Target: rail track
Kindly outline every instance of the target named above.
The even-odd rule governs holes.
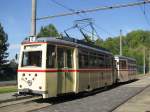
[[[27,98],[14,101],[7,102],[1,103],[0,104],[0,111],[3,112],[25,112],[40,108],[51,105],[47,103],[38,103],[38,101],[42,100],[42,97],[41,96],[37,96],[35,97],[29,97]]]
[[[115,94],[113,93],[117,91],[115,89],[119,88],[124,88],[121,86],[125,86],[129,84],[128,83],[124,84],[121,84],[107,88],[109,89],[105,91],[105,89],[97,90],[91,93],[87,93],[83,95],[83,94],[67,96],[59,97],[55,98],[43,99],[39,96],[37,97],[32,97],[15,101],[8,102],[2,103],[0,103],[0,111],[3,112],[40,112],[46,112],[58,110],[58,112],[61,111],[58,109],[65,109],[60,112],[68,112],[70,111],[66,109],[69,108],[73,109],[72,110],[72,112],[76,112],[75,109],[75,107],[83,108],[79,107],[88,101],[90,103],[85,105],[93,104],[93,102],[94,101],[94,102],[97,106],[99,102],[99,105],[104,106],[100,104],[105,104],[105,102],[103,98],[108,95],[109,92],[109,97],[106,98],[110,99],[107,101],[113,101],[112,97],[111,94]],[[146,89],[146,88],[150,87],[150,84],[145,85],[147,86],[141,88],[137,90],[135,90],[134,94],[131,95],[127,97],[118,103],[114,104],[115,103],[111,102],[113,104],[112,108],[110,105],[109,109],[106,109],[106,112],[111,112],[113,111],[121,105],[123,104],[136,95],[140,93]],[[86,109],[81,111],[84,111],[82,112],[87,111],[85,106],[84,109]],[[91,98],[93,101],[92,101],[90,101]],[[131,84],[133,83],[128,82]],[[122,89],[121,90],[118,91],[122,91]],[[118,97],[117,94],[116,97]],[[141,80],[143,79],[142,77]],[[98,101],[95,101],[94,100],[96,100]],[[101,108],[103,107],[98,107]],[[128,93],[130,93],[129,91]],[[100,99],[98,100],[96,99]],[[94,106],[93,108],[95,108]]]

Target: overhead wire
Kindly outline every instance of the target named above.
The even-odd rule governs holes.
[[[103,10],[110,10],[118,8],[129,7],[141,5],[145,4],[150,3],[150,0],[145,0],[147,1],[136,2],[125,4],[119,4],[111,6],[95,7],[97,8],[87,9],[78,10],[74,12],[72,12],[62,13],[50,16],[42,17],[36,19],[36,20],[40,20],[53,18],[66,16],[78,14],[83,13],[89,13],[98,11]]]
[[[52,3],[53,1],[53,3],[62,7],[71,12],[75,12],[77,11],[61,3],[56,1],[57,0],[51,0]],[[112,34],[107,31],[103,28],[99,26],[94,23],[94,24],[97,28],[101,30],[107,34],[111,36],[114,36]],[[85,17],[83,16],[82,16],[79,14],[76,15],[83,18]],[[96,34],[99,36],[98,32],[95,30]]]
[[[94,12],[102,10],[109,10],[118,8],[127,7],[136,6],[145,4],[150,3],[150,0],[146,0],[138,2],[136,2],[125,4],[117,4],[116,6],[116,4],[112,6],[108,6],[98,7],[91,9],[84,9],[75,11],[75,10],[65,6],[66,5],[60,4],[61,3],[54,1],[56,0],[50,0],[52,1],[56,4],[65,8],[70,11],[72,12],[58,14],[50,16],[49,16],[38,18],[35,20],[40,20],[53,18],[66,16],[73,15],[77,15],[81,14]],[[146,14],[144,14],[146,21],[148,21],[148,18]],[[149,22],[148,23],[149,25]]]
[[[145,19],[145,20],[150,27],[150,22],[148,17],[146,13],[146,10],[145,3],[143,9],[140,5],[140,9]]]
[[[63,4],[56,1],[56,0],[52,0],[50,1],[57,5],[62,7],[67,10],[71,12],[75,12],[75,10]],[[78,16],[82,17],[84,17],[79,14],[77,14]]]
[[[94,27],[95,26],[110,36],[115,36],[103,28],[94,23]]]
[[[37,20],[47,19],[52,18],[64,16],[75,15],[73,14],[79,15],[81,13],[86,13],[93,12],[101,10],[108,10],[116,8],[119,8],[132,6],[143,5],[144,3],[144,11],[141,7],[141,10],[143,14],[148,25],[150,26],[150,23],[145,10],[145,4],[150,3],[150,0],[146,0],[142,1],[138,2],[140,1],[137,2],[125,4],[122,4],[110,6],[99,7],[92,9],[80,10],[76,11],[73,9],[67,7],[62,4],[61,4],[58,2],[54,0],[50,0],[52,1],[56,4],[65,8],[70,11],[72,12],[68,13],[64,13],[51,16],[44,17],[40,18],[37,18]],[[106,31],[99,27],[99,28],[105,32],[106,32]]]

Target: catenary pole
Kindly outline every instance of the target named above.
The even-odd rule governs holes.
[[[36,4],[37,1],[36,0],[32,0],[32,14],[31,27],[31,36],[35,37],[36,35],[36,8],[37,2]]]
[[[150,50],[149,52],[149,75],[150,73]]]
[[[120,56],[122,56],[122,30],[120,28]]]
[[[143,53],[143,72],[145,76],[145,48],[144,46]]]

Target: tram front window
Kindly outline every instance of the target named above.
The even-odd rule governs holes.
[[[41,67],[42,59],[42,51],[32,51],[30,52],[23,52],[22,66],[22,67],[27,66],[32,66]]]

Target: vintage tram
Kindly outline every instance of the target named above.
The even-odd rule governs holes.
[[[132,58],[118,55],[114,56],[115,58],[117,71],[118,77],[118,82],[124,82],[136,79],[137,69],[136,64],[136,60]]]
[[[80,40],[74,39],[73,38],[67,39],[61,39],[50,37],[45,38],[38,38],[33,42],[26,41],[22,42],[20,53],[18,69],[18,91],[21,95],[21,93],[27,93],[39,94],[43,96],[43,98],[54,97],[66,93],[78,93],[84,91],[89,91],[98,88],[103,87],[114,84],[117,80],[117,75],[115,69],[114,56],[110,52],[103,48],[98,47]]]

